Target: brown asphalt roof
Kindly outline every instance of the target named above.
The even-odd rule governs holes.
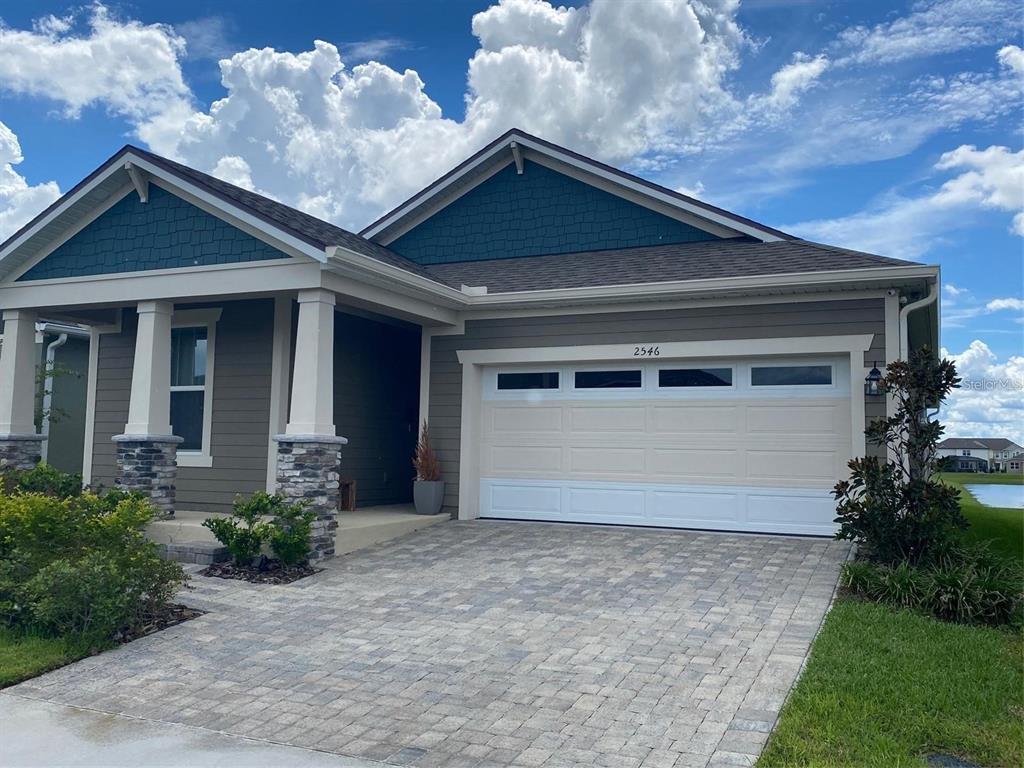
[[[489,294],[533,290],[706,279],[915,265],[910,262],[799,240],[787,240],[764,243],[750,238],[731,239],[564,254],[430,265],[427,269],[435,278],[453,285],[487,286]]]
[[[135,153],[151,163],[315,247],[339,246],[364,256],[455,287],[462,285],[486,286],[491,293],[662,282],[912,265],[914,263],[810,242],[777,233],[788,239],[765,243],[749,237],[667,245],[422,266],[359,235],[281,203],[129,144],[2,244],[1,249],[111,165],[120,162],[125,153]],[[682,195],[677,196],[716,212],[721,210]],[[663,191],[672,192],[635,177],[630,177]],[[513,132],[526,137],[521,131],[511,131],[496,141],[500,142]],[[568,150],[534,139],[564,152]]]
[[[1004,450],[1018,446],[1012,441],[1005,438],[949,438],[939,443],[937,447],[947,449],[972,449]]]

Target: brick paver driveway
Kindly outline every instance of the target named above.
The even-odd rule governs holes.
[[[481,521],[434,526],[388,544],[336,559],[324,573],[290,586],[258,586],[199,577],[185,601],[209,611],[206,616],[9,689],[14,694],[405,765],[426,766],[693,766],[750,764],[759,753],[826,610],[847,547],[831,541],[670,531]]]

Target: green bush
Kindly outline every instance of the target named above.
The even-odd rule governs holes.
[[[865,432],[868,442],[884,449],[896,459],[886,461],[873,456],[854,459],[849,462],[850,478],[837,483],[833,491],[837,504],[838,538],[859,542],[863,555],[877,562],[894,565],[903,561],[918,565],[933,559],[935,551],[955,541],[968,524],[960,511],[958,489],[945,485],[934,477],[938,464],[936,447],[944,431],[940,422],[922,417],[929,409],[942,402],[959,383],[954,364],[948,360],[937,360],[927,348],[911,354],[909,362],[896,361],[888,365],[883,388],[897,406],[892,417],[875,420]]]
[[[272,529],[269,542],[272,551],[284,566],[296,565],[307,560],[309,554],[311,526],[316,517],[315,513],[306,509],[304,504],[284,504],[272,522]]]
[[[81,475],[62,472],[43,461],[32,468],[27,470],[19,470],[11,469],[4,472],[2,478],[2,486],[5,493],[23,492],[36,493],[63,498],[73,497],[81,494],[83,489]]]
[[[239,496],[234,500],[232,515],[227,518],[208,518],[203,523],[213,534],[218,541],[226,547],[235,563],[241,565],[250,565],[254,559],[260,555],[264,543],[270,536],[271,526],[263,520],[264,516],[275,511],[284,501],[261,490],[248,499],[243,499]]]
[[[864,561],[857,561],[845,564],[841,578],[841,585],[852,593],[879,602],[928,614],[943,620],[961,624],[1018,625],[1024,623],[1024,570],[1017,562],[1001,558],[985,545],[948,545],[936,561],[916,566],[903,562],[894,566]]]
[[[79,634],[108,638],[121,631],[132,631],[173,598],[186,579],[180,565],[161,559],[158,545],[146,539],[142,530],[155,514],[152,506],[144,499],[117,490],[100,495],[85,491],[69,498],[17,492],[12,495],[0,495],[0,623],[48,634]]]
[[[230,518],[208,518],[203,523],[228,550],[235,563],[244,566],[250,565],[260,554],[264,544],[268,543],[276,557],[285,565],[293,565],[305,560],[309,552],[309,534],[315,515],[306,511],[303,504],[289,504],[282,496],[259,491],[248,498],[236,497]]]

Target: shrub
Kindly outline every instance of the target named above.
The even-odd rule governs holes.
[[[3,473],[2,481],[3,491],[8,494],[20,491],[31,493],[36,493],[63,498],[77,496],[82,493],[83,488],[81,475],[63,472],[42,461],[32,468],[27,470],[8,470]]]
[[[315,512],[306,509],[304,504],[284,504],[272,522],[269,544],[276,557],[286,566],[292,566],[304,562],[308,557],[310,549],[310,536],[312,523],[316,516]]]
[[[228,550],[235,562],[240,565],[250,565],[254,559],[260,555],[264,543],[268,543],[276,556],[284,565],[293,565],[303,561],[309,554],[309,536],[315,513],[305,511],[303,504],[289,504],[282,496],[259,491],[246,499],[239,497],[234,500],[231,518],[209,518],[203,523]]]
[[[937,468],[936,446],[943,432],[942,425],[921,416],[941,402],[959,383],[953,363],[947,360],[937,361],[926,348],[913,354],[909,362],[898,361],[888,365],[883,387],[895,400],[898,408],[892,417],[875,421],[865,432],[870,443],[884,447],[898,459],[887,462],[872,456],[849,461],[850,478],[837,484],[833,492],[837,502],[838,538],[858,541],[867,557],[880,563],[893,564],[905,561],[914,564],[926,561],[953,540],[968,523],[960,511],[958,490],[932,478]]]
[[[441,478],[440,462],[430,442],[430,437],[426,421],[424,421],[416,447],[413,462],[417,480],[426,481],[435,481]]]
[[[1014,561],[1000,558],[985,545],[955,545],[949,547],[933,562],[917,566],[904,562],[894,566],[864,561],[847,562],[842,572],[841,585],[852,593],[883,603],[932,615],[943,620],[962,624],[1019,625],[1024,621],[1024,569]]]
[[[158,545],[146,539],[142,530],[155,514],[152,506],[143,498],[117,491],[101,495],[84,492],[66,499],[35,493],[0,494],[0,623],[50,634],[73,633],[108,638],[118,632],[138,629],[148,617],[165,605],[187,580],[180,565],[161,559]]]

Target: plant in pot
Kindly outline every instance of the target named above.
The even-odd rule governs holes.
[[[438,458],[431,445],[429,433],[426,421],[424,421],[416,448],[413,463],[416,473],[414,485],[414,502],[416,513],[424,515],[433,515],[439,513],[443,504],[444,488],[444,482],[441,478],[440,463]]]

